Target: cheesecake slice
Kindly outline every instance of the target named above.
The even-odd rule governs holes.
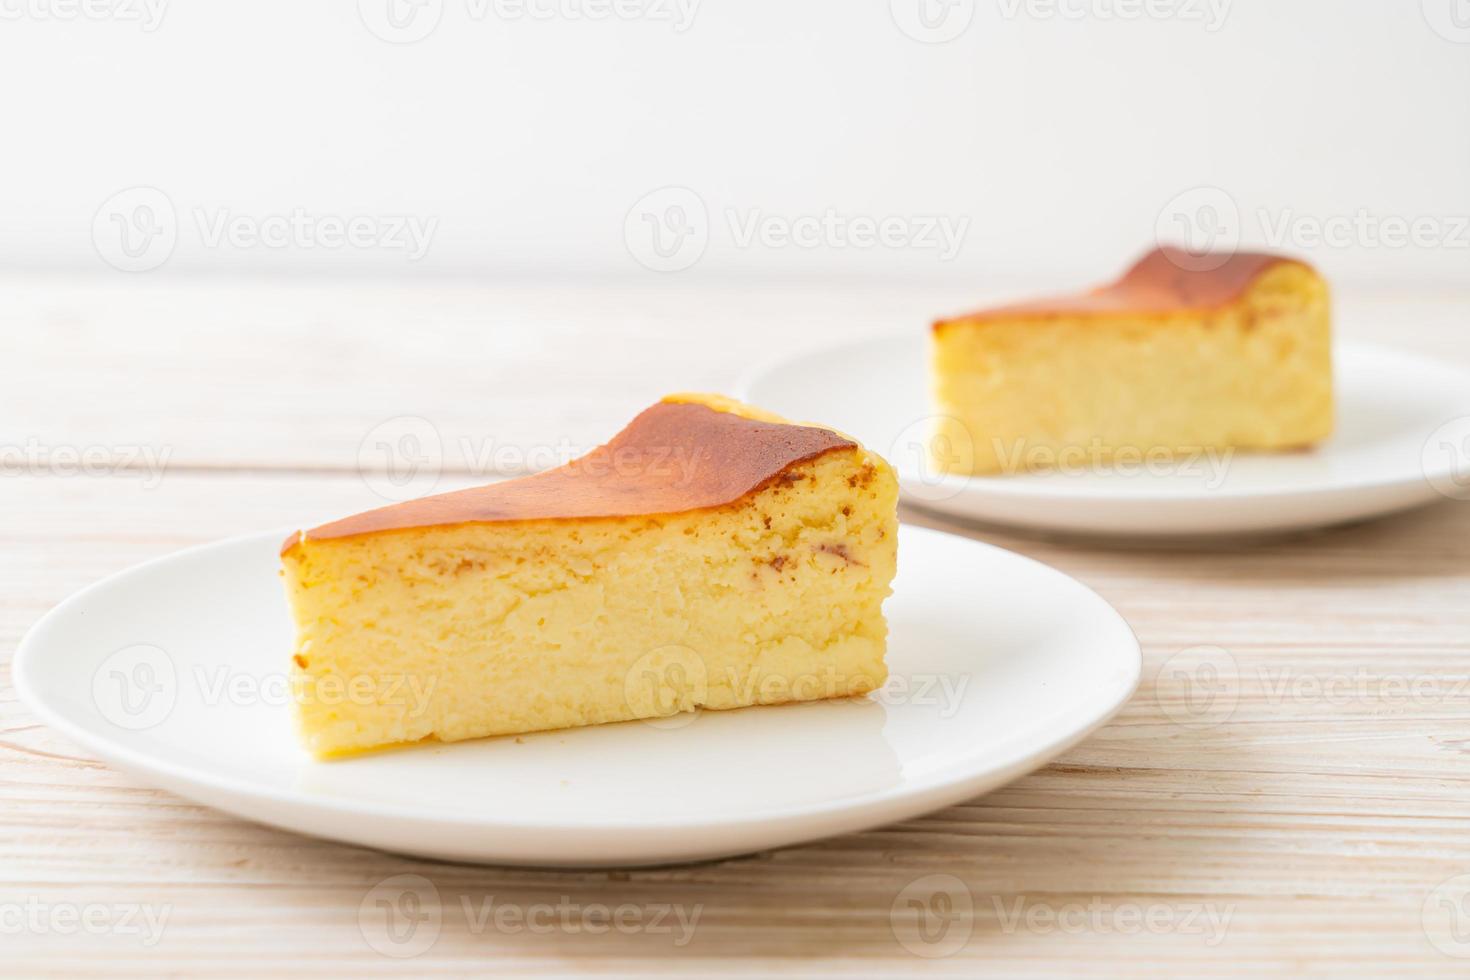
[[[429,739],[447,741],[667,716],[682,712],[862,695],[885,683],[885,623],[881,609],[895,571],[897,483],[888,463],[835,430],[785,420],[718,396],[679,395],[648,408],[607,444],[560,468],[535,475],[385,507],[292,535],[282,549],[283,572],[297,633],[291,680],[299,728],[307,749],[322,757]]]
[[[1166,459],[1216,450],[1287,450],[1310,446],[1332,433],[1333,409],[1329,291],[1323,279],[1306,263],[1280,256],[1246,253],[1202,255],[1164,247],[1145,256],[1116,282],[1084,293],[995,308],[937,322],[932,330],[932,385],[936,418],[930,445],[933,465],[942,472],[989,474],[1114,462]]]

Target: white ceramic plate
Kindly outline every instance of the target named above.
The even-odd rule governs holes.
[[[1128,626],[1103,600],[1078,582],[1037,562],[967,539],[905,525],[901,532],[899,574],[887,610],[891,626],[889,685],[874,698],[689,714],[661,720],[413,748],[325,763],[311,760],[296,744],[284,683],[292,635],[277,570],[282,531],[190,549],[117,574],[65,601],[31,629],[14,658],[13,677],[20,695],[42,720],[119,767],[187,797],[254,820],[321,837],[438,858],[495,863],[570,866],[643,865],[722,857],[871,827],[965,800],[1039,767],[1101,725],[1128,699],[1140,675],[1140,650]]]
[[[840,428],[889,458],[899,470],[905,501],[951,515],[1041,530],[1099,535],[1192,536],[1284,531],[1377,516],[1451,496],[1470,496],[1470,375],[1416,355],[1345,341],[1335,348],[1338,420],[1335,436],[1314,450],[1283,454],[1236,454],[1164,463],[1137,462],[1127,466],[1078,462],[1063,471],[976,478],[935,474],[925,452],[929,414],[924,338],[904,337],[826,349],[780,360],[751,372],[739,388],[744,400],[789,417],[817,421]]]

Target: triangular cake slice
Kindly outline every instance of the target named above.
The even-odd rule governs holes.
[[[1145,256],[1118,281],[1088,292],[989,309],[934,324],[932,382],[937,419],[932,446],[937,467],[950,472],[987,473],[1177,459],[1215,450],[1276,450],[1306,447],[1328,437],[1333,427],[1330,307],[1327,285],[1309,265],[1285,257],[1255,253],[1203,254],[1163,247]]]
[[[428,739],[447,741],[673,715],[682,711],[861,695],[885,682],[885,622],[880,608],[895,572],[897,483],[883,459],[833,430],[784,420],[719,396],[673,395],[643,412],[608,443],[561,469],[381,508],[294,535],[283,546],[284,577],[298,633],[292,678],[300,731],[309,750],[324,756]]]

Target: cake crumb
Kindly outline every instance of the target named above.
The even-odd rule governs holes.
[[[813,550],[817,552],[831,554],[840,558],[849,565],[865,565],[853,557],[845,543],[832,543],[830,544],[822,544],[814,546]]]

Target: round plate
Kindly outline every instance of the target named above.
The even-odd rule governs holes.
[[[831,348],[777,361],[749,374],[738,392],[745,400],[791,418],[812,420],[838,427],[889,458],[899,472],[905,502],[955,516],[1041,530],[1099,535],[1190,536],[1284,531],[1377,516],[1451,496],[1470,496],[1470,484],[1460,472],[1470,451],[1470,374],[1411,354],[1361,343],[1341,342],[1335,348],[1338,425],[1333,437],[1313,450],[1290,453],[1205,454],[1168,461],[1135,461],[1135,465],[1076,465],[1067,470],[988,477],[949,476],[932,471],[926,446],[929,421],[927,351],[923,338],[902,337]]]
[[[888,610],[890,683],[870,698],[686,714],[666,719],[409,748],[328,762],[313,761],[296,743],[285,682],[292,634],[277,568],[281,531],[194,548],[117,574],[63,602],[31,630],[15,656],[12,676],[20,695],[41,719],[111,763],[184,796],[277,827],[368,846],[452,860],[555,866],[646,865],[722,857],[872,827],[965,800],[1039,767],[1100,725],[1128,699],[1139,677],[1141,652],[1127,624],[1101,598],[1071,578],[1029,559],[957,536],[906,526],[900,531],[899,572]]]

